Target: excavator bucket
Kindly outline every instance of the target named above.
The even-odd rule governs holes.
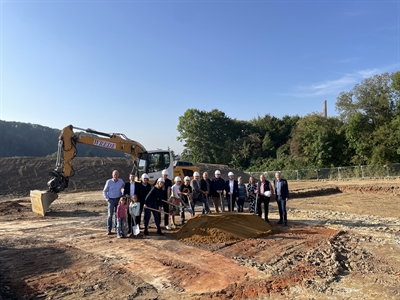
[[[35,190],[31,190],[30,193],[30,198],[32,205],[32,211],[40,215],[44,216],[48,209],[51,203],[58,198],[58,194],[45,191]]]

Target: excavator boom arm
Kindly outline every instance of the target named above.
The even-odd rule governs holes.
[[[68,187],[69,178],[74,175],[74,170],[72,164],[74,158],[77,154],[76,144],[78,143],[112,150],[128,154],[133,158],[135,167],[136,166],[140,153],[146,152],[146,149],[139,143],[133,140],[128,139],[125,135],[113,133],[114,134],[109,134],[89,129],[76,128],[87,133],[100,135],[103,137],[89,135],[81,133],[75,134],[73,125],[69,125],[63,129],[59,137],[58,151],[56,164],[56,168],[49,174],[54,177],[48,182],[49,192],[57,193]]]

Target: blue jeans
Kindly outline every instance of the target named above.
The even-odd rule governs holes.
[[[286,204],[286,200],[281,198],[281,196],[277,196],[277,203],[279,211],[280,219],[280,221],[287,222],[287,215]]]
[[[123,237],[124,235],[124,228],[126,221],[126,217],[122,217],[124,218],[120,218],[117,222],[117,228],[118,236],[119,236]]]
[[[160,229],[160,225],[159,212],[153,211],[154,210],[145,209],[145,214],[144,225],[146,230],[148,227],[149,222],[151,217],[151,214],[153,214],[154,219],[157,229]],[[158,207],[152,207],[150,208],[158,209]]]
[[[185,209],[182,203],[180,203],[180,217],[182,222],[185,222]]]
[[[203,206],[202,210],[202,214],[208,213],[210,212],[210,208],[209,208],[207,200],[200,194],[198,197],[198,198],[192,200],[194,201],[190,202],[190,204],[191,207],[193,212],[192,216],[196,215],[195,214],[195,206],[197,201],[201,202]]]
[[[242,199],[238,198],[240,199],[237,201],[237,210],[238,212],[242,212],[245,210],[243,209],[245,200],[244,198]]]
[[[117,221],[116,212],[118,204],[119,199],[117,198],[110,198],[110,202],[108,202],[108,212],[107,227],[108,231],[111,231],[112,229],[112,219],[114,215],[114,227],[117,231]]]

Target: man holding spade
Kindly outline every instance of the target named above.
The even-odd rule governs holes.
[[[238,186],[238,182],[234,179],[234,173],[229,171],[228,175],[229,179],[225,182],[225,186],[226,198],[228,205],[228,211],[233,212],[235,203],[239,200],[238,196],[239,196]]]

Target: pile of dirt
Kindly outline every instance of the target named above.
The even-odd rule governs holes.
[[[16,214],[30,212],[31,210],[30,206],[21,205],[21,204],[15,201],[3,201],[5,202],[0,202],[0,216],[10,215],[14,215]]]
[[[277,233],[277,230],[256,215],[248,213],[218,213],[214,214],[206,214],[198,215],[190,219],[174,236],[181,241],[206,244],[217,243],[222,243],[232,241],[242,240],[250,238],[255,238],[266,235]]]

